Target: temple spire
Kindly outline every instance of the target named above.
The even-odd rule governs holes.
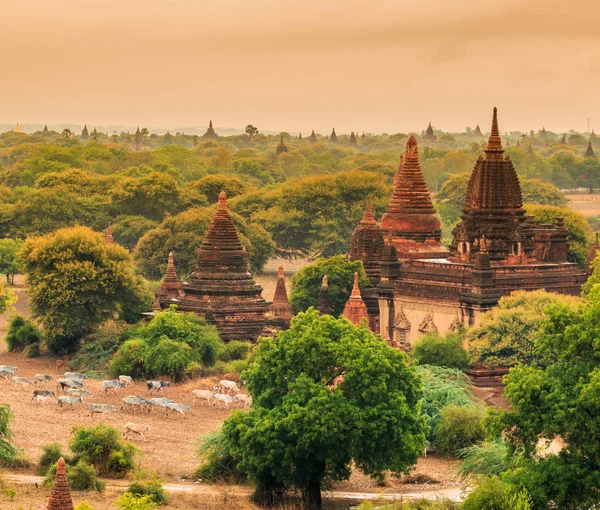
[[[333,128],[332,133],[331,133],[329,141],[333,143],[336,143],[338,140],[337,133],[336,135],[335,128]]]
[[[281,153],[288,152],[288,148],[284,141],[283,134],[281,134],[280,141],[276,148],[276,154],[277,156],[281,154]]]
[[[114,240],[112,233],[111,227],[111,223],[109,221],[107,227],[107,228],[105,236],[105,242],[108,244],[114,244],[115,241]]]
[[[317,137],[315,133],[314,129],[313,129],[310,136],[309,137],[309,142],[312,143],[316,143],[317,141]]]
[[[593,158],[595,157],[595,153],[592,146],[591,139],[588,143],[588,145],[585,153],[585,157],[589,158]]]
[[[498,124],[497,112],[497,108],[494,106],[493,113],[492,126],[490,135],[488,140],[488,144],[485,150],[486,155],[487,159],[496,159],[501,158],[504,152],[500,135]]]
[[[288,324],[292,317],[292,309],[288,299],[283,266],[280,264],[278,271],[278,276],[272,306],[274,316]]]
[[[183,295],[181,286],[175,269],[173,252],[169,252],[168,261],[165,276],[158,291],[154,302],[152,306],[153,310],[160,310],[166,308],[170,305],[172,300],[179,300]]]
[[[376,222],[372,211],[371,204],[371,199],[370,194],[367,198],[365,210],[363,217],[361,221],[361,224],[376,224]]]
[[[364,318],[368,320],[368,312],[365,304],[361,296],[358,280],[358,273],[354,272],[354,282],[351,295],[345,306],[343,314],[346,318],[356,325],[360,324],[361,320]]]
[[[332,315],[334,311],[333,306],[329,299],[328,292],[328,278],[325,274],[322,279],[322,283],[319,295],[317,304],[317,308],[321,314],[326,315]]]
[[[73,510],[74,507],[70,490],[66,474],[66,465],[64,460],[61,456],[57,463],[56,475],[47,508],[47,510]]]
[[[227,196],[225,192],[226,191],[221,191],[218,197],[218,201],[217,208],[218,211],[222,210],[226,211],[228,210],[227,201]]]

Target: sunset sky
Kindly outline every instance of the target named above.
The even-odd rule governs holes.
[[[28,0],[24,2],[2,2],[0,18],[0,124],[31,123],[142,126],[171,128],[206,125],[211,117],[217,126],[239,128],[251,123],[264,130],[329,132],[335,125],[337,132],[380,132],[421,131],[430,120],[436,128],[452,131],[479,124],[488,130],[493,105],[499,106],[501,130],[546,128],[558,132],[586,129],[587,117],[600,132],[600,0],[211,0]]]

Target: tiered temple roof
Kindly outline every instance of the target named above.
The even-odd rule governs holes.
[[[385,243],[383,235],[373,215],[371,207],[371,200],[368,196],[363,217],[361,221],[354,231],[349,256],[350,260],[362,260],[366,272],[369,279],[374,286],[379,282],[380,269],[380,263]]]
[[[204,317],[211,311],[215,323],[223,340],[238,339],[256,340],[260,335],[265,325],[265,315],[271,304],[262,297],[262,287],[255,283],[249,271],[248,255],[239,238],[237,230],[228,211],[226,193],[219,194],[217,210],[203,241],[202,247],[198,252],[195,271],[189,276],[189,282],[182,282],[183,298],[178,310],[193,312]]]
[[[478,123],[474,131],[473,132],[475,136],[483,136],[483,134],[479,125]]]
[[[310,143],[316,143],[317,141],[317,137],[313,129],[311,133],[311,134],[308,139]]]
[[[588,145],[585,153],[585,157],[593,158],[595,157],[595,153],[592,145],[591,140],[588,143]]]
[[[170,252],[168,258],[168,262],[165,276],[162,282],[153,305],[153,310],[160,310],[168,307],[172,304],[178,304],[183,296],[182,288],[175,269],[173,252]]]
[[[352,146],[356,147],[358,144],[357,138],[354,132],[354,130],[351,134],[350,138],[349,145]]]
[[[283,135],[281,135],[280,141],[276,148],[276,155],[280,155],[281,153],[288,152],[288,148],[286,144],[284,142]]]
[[[356,325],[360,324],[362,318],[369,319],[367,308],[361,296],[358,281],[358,273],[354,272],[354,283],[351,295],[345,306],[343,314],[346,318]]]
[[[286,287],[284,275],[284,269],[282,265],[280,265],[278,271],[278,276],[274,295],[272,308],[274,317],[283,321],[289,325],[292,317],[292,308],[289,302]]]
[[[327,275],[323,275],[322,283],[319,295],[317,304],[317,308],[321,314],[332,315],[334,310],[333,305],[329,299],[328,292],[328,279]]]
[[[84,125],[84,127],[81,134],[81,139],[84,140],[88,140],[89,138],[89,134],[88,130],[87,125]]]
[[[429,124],[427,128],[424,136],[424,140],[432,142],[436,142],[437,138],[434,134],[434,131],[430,121]]]
[[[533,225],[527,221],[523,207],[520,185],[516,172],[509,157],[505,157],[498,128],[497,109],[494,108],[491,132],[485,152],[485,158],[480,156],[471,175],[467,190],[461,221],[453,231],[453,241],[450,248],[451,260],[459,262],[471,262],[476,253],[483,252],[489,254],[491,262],[523,263],[534,257],[535,246]]]
[[[71,494],[66,475],[66,465],[64,459],[61,457],[58,461],[56,475],[47,508],[47,510],[74,510],[74,505],[72,499]]]
[[[42,131],[42,135],[46,135],[48,132],[48,130],[47,125],[44,125],[44,127]]]
[[[338,141],[338,138],[335,131],[335,128],[333,128],[329,140],[330,142],[335,143]]]
[[[202,137],[202,138],[207,139],[218,139],[218,136],[213,127],[213,124],[211,119],[209,122],[209,126],[206,132]]]
[[[446,251],[441,243],[441,221],[433,206],[425,180],[419,164],[417,143],[415,137],[411,136],[407,143],[405,157],[394,180],[394,191],[386,212],[383,216],[381,222],[381,230],[386,234],[391,235],[392,240],[402,258],[423,257],[427,258],[444,256]]]
[[[107,228],[105,236],[105,242],[108,244],[114,244],[115,241],[114,240],[112,233],[111,227],[111,223],[109,221],[107,227]]]

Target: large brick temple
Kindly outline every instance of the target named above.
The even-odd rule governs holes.
[[[387,210],[378,226],[368,206],[365,216],[354,233],[349,258],[363,260],[371,285],[360,290],[369,313],[369,323],[372,329],[381,333],[392,345],[408,347],[423,333],[437,331],[441,333],[477,324],[481,315],[495,305],[501,297],[515,290],[533,290],[540,289],[578,296],[587,274],[574,264],[567,262],[568,232],[560,218],[555,225],[535,225],[533,217],[525,215],[519,181],[510,158],[504,154],[498,127],[497,112],[494,108],[492,128],[487,147],[476,163],[469,182],[461,220],[453,232],[453,239],[448,251],[442,246],[440,219],[434,208],[419,164],[417,141],[411,136],[408,140],[405,157],[394,180],[394,190]]]

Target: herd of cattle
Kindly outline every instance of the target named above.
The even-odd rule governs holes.
[[[80,373],[72,372],[65,372],[62,377],[57,379],[57,385],[56,390],[38,389],[33,390],[32,402],[48,402],[55,399],[59,406],[73,409],[75,405],[83,405],[86,398],[92,396],[92,392],[85,388],[86,375]],[[240,404],[245,408],[249,408],[252,402],[252,396],[240,392],[237,382],[224,379],[211,390],[196,389],[192,390],[193,398],[192,406],[199,402],[206,402],[218,407],[224,404],[225,408],[234,407]],[[120,410],[131,412],[150,413],[159,407],[163,415],[168,416],[170,412],[178,413],[185,417],[185,413],[192,413],[192,408],[187,405],[173,401],[165,397],[157,397],[145,398],[139,395],[130,395],[122,398]],[[0,377],[26,388],[34,385],[51,383],[53,376],[45,374],[36,374],[33,381],[23,377],[15,376],[19,369],[14,366],[0,365]],[[102,391],[107,394],[111,389],[116,394],[119,390],[134,384],[131,377],[122,374],[117,380],[102,380]],[[117,412],[116,406],[107,404],[89,403],[88,408],[88,416]],[[124,425],[123,435],[134,434],[146,441],[144,433],[150,430],[150,425],[143,426],[133,423],[128,423]],[[151,396],[153,390],[157,394],[170,386],[169,381],[146,381],[146,392]],[[63,393],[57,396],[57,392]]]

